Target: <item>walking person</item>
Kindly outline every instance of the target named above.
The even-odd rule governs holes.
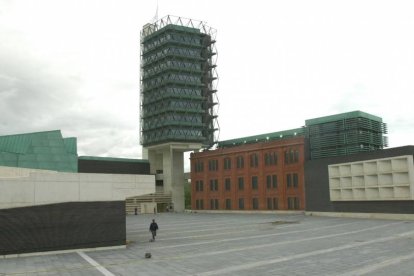
[[[149,229],[152,234],[152,241],[155,241],[156,233],[157,229],[158,231],[158,226],[156,222],[155,223],[155,219],[153,219],[151,224],[150,225]]]

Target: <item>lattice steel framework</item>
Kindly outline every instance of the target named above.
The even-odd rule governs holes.
[[[387,137],[382,135],[387,133],[387,125],[383,123],[381,118],[357,111],[343,114],[335,115],[337,117],[330,117],[307,120],[306,122],[307,136],[309,140],[311,159],[315,159],[335,156],[339,156],[382,149],[388,146],[388,141]]]
[[[218,109],[217,86],[218,80],[216,68],[217,53],[215,44],[216,30],[207,26],[205,22],[173,16],[167,16],[154,23],[144,25],[141,35],[141,108],[140,112],[141,122],[141,145],[148,146],[169,142],[195,142],[202,143],[204,147],[211,147],[218,139],[218,124],[217,115]]]

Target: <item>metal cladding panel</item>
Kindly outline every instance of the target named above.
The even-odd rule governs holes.
[[[357,118],[359,117],[368,119],[373,120],[378,122],[382,122],[382,118],[378,117],[374,115],[370,114],[360,111],[351,111],[353,112],[349,112],[338,114],[326,116],[310,119],[305,120],[306,127],[307,126],[321,124],[329,122],[347,119],[353,118]]]
[[[66,172],[77,172],[76,138],[69,138],[63,139],[60,131],[58,130],[52,131],[23,134],[4,136],[0,137],[0,152],[2,157],[0,159],[0,165],[39,169],[54,170]],[[14,154],[15,159],[12,158]]]
[[[387,146],[387,138],[382,135],[387,133],[387,125],[383,123],[381,118],[359,111],[352,112],[334,115],[308,120],[306,120],[306,134],[309,139],[312,159],[324,158],[336,156],[353,154],[361,152],[371,151],[381,149]]]
[[[0,152],[0,164],[4,164],[4,162],[10,163],[11,164],[15,164],[13,165],[17,166],[18,156],[18,154],[6,152]]]
[[[63,140],[66,150],[68,153],[77,154],[77,138],[75,137],[72,137],[68,138],[64,138]]]
[[[16,153],[24,153],[27,151],[30,144],[31,138],[30,136],[22,135],[7,135],[9,136],[4,136],[0,137],[0,151]]]

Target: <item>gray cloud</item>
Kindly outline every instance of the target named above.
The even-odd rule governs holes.
[[[85,82],[81,76],[69,70],[60,72],[53,63],[41,60],[32,53],[28,47],[26,50],[23,42],[16,33],[15,35],[9,36],[8,44],[0,44],[0,105],[0,135],[61,129],[65,137],[73,136],[78,137],[78,150],[80,155],[89,155],[135,157],[139,157],[138,128],[138,115],[129,121],[116,112],[111,113],[98,106],[90,106],[84,103],[85,97],[79,93]],[[111,88],[114,92],[133,88],[126,82],[121,82],[118,86],[114,83]],[[20,45],[14,48],[13,45]]]
[[[0,107],[2,111],[2,118],[0,128],[1,133],[12,133],[24,126],[27,131],[39,130],[45,126],[48,126],[53,117],[71,107],[70,95],[75,95],[82,82],[78,79],[66,77],[51,70],[47,64],[35,59],[28,54],[24,55],[10,48],[2,47],[0,50],[0,59],[2,62],[0,65]]]

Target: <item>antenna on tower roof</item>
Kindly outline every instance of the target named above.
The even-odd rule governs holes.
[[[154,22],[158,21],[158,0],[157,0],[157,4],[156,11],[155,15],[152,20],[152,23],[156,23]]]

